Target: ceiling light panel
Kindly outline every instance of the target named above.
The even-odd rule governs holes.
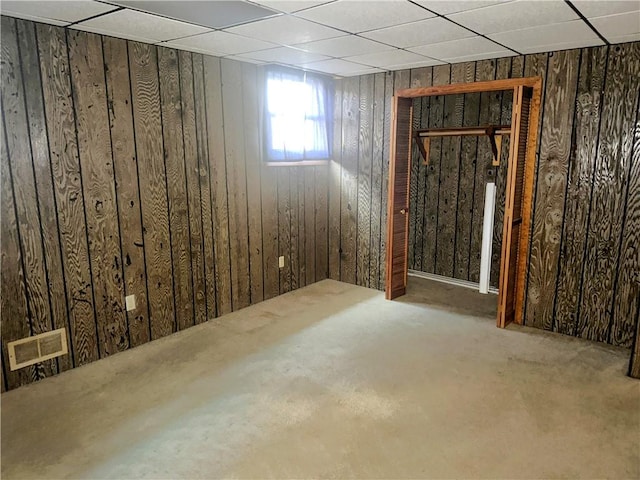
[[[534,0],[519,0],[511,2],[504,3],[454,14],[447,16],[452,20],[481,34],[489,34],[517,30],[532,27],[557,23],[578,19],[578,15],[562,0],[549,0],[541,2]]]
[[[139,0],[137,1],[121,1],[113,2],[119,5],[178,20],[217,29],[254,21],[280,14],[270,9],[242,1],[225,1],[221,0],[211,1],[195,1],[189,0],[173,1]]]
[[[265,6],[284,13],[291,13],[310,8],[327,3],[334,0],[302,0],[298,1],[294,0],[249,0],[253,3]]]
[[[277,17],[263,20],[225,30],[230,32],[265,41],[285,45],[292,45],[326,39],[345,35],[346,34],[337,30],[302,19],[291,16],[284,15]]]
[[[474,36],[474,33],[451,22],[441,17],[427,19],[421,21],[389,28],[363,33],[362,36],[384,43],[398,47],[403,48],[459,39]]]
[[[430,59],[412,52],[397,49],[394,50],[370,54],[348,57],[343,60],[352,61],[350,62],[358,63],[372,67],[391,69],[396,65],[400,65],[424,62],[432,62],[441,63],[431,59]]]
[[[239,58],[249,58],[265,62],[281,63],[293,65],[297,65],[329,59],[330,57],[313,53],[311,53],[289,47],[280,47],[276,48],[254,52],[250,52],[238,55]]]
[[[471,10],[501,3],[506,3],[514,0],[458,0],[454,1],[450,0],[417,0],[416,3],[437,13],[442,15],[446,15],[463,11]]]
[[[66,1],[11,1],[3,0],[0,4],[0,10],[2,14],[30,20],[38,21],[60,25],[76,22],[90,17],[108,12],[117,9],[118,7],[93,1],[86,0]]]
[[[277,47],[275,44],[222,31],[215,31],[163,43],[162,45],[175,48],[213,55],[221,56],[230,55],[262,50]]]
[[[636,0],[627,0],[623,1],[617,0],[598,1],[590,0],[572,0],[574,5],[585,17],[590,18],[626,13],[639,12],[640,10],[640,2]],[[636,20],[640,25],[640,17],[636,15]]]
[[[463,57],[486,58],[493,58],[505,56],[515,55],[515,53],[483,37],[474,37],[451,41],[432,44],[410,48],[413,52],[450,63],[456,63],[452,60]]]
[[[343,57],[359,55],[384,51],[393,50],[393,47],[354,35],[350,35],[336,38],[296,45],[296,47],[309,52],[317,53],[334,57]]]
[[[581,20],[573,21],[524,29],[508,32],[504,32],[490,35],[489,37],[524,54],[600,45],[604,44],[597,35]]]
[[[337,1],[302,11],[294,15],[352,33],[357,33],[416,21],[434,16],[434,14],[409,2],[402,0],[381,0],[370,2],[347,0],[337,0]]]
[[[119,11],[78,23],[71,28],[107,35],[152,43],[171,40],[210,31],[211,29],[128,9],[124,9]]]
[[[614,15],[593,18],[589,20],[595,28],[611,43],[619,43],[640,40],[640,12],[627,12]]]

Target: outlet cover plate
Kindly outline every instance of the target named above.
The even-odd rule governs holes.
[[[127,311],[131,311],[136,309],[136,300],[135,295],[130,295],[126,297],[125,301],[126,305],[126,309]]]
[[[283,268],[285,264],[285,261],[284,256],[280,256],[279,259],[279,268]]]

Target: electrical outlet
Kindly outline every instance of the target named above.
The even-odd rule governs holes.
[[[285,261],[284,256],[280,256],[279,259],[279,268],[283,268],[285,265]]]
[[[126,309],[127,311],[131,311],[136,309],[136,300],[135,295],[130,295],[126,297],[125,301],[126,305]]]

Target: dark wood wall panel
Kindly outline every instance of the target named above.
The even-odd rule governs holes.
[[[354,198],[353,190],[362,191],[370,184],[372,199],[380,192],[380,231],[386,234],[386,184],[388,180],[388,133],[386,111],[381,140],[376,138],[378,96],[383,89],[386,108],[395,90],[429,83],[425,78],[430,70],[432,85],[539,75],[543,82],[532,234],[531,267],[528,273],[525,324],[628,347],[632,344],[639,301],[637,283],[637,242],[636,159],[631,136],[637,121],[640,42],[626,44],[529,55],[402,71],[374,76],[374,94],[351,78],[338,82],[337,91],[347,93],[335,104],[343,110],[333,125],[342,137],[336,144],[342,147],[331,170],[342,179],[342,185],[330,188],[330,219],[348,252],[350,232],[362,230],[361,219],[349,210]],[[484,136],[476,139],[431,139],[429,164],[424,170],[415,157],[411,165],[410,202],[410,268],[478,282],[485,184],[495,180],[497,188],[491,281],[496,286],[499,276],[506,161],[509,145],[508,138],[503,138],[500,167],[492,167],[489,142]],[[414,113],[422,127],[511,123],[512,92],[495,92],[455,99],[436,96],[414,102]],[[350,277],[349,255],[338,257],[330,238],[330,262],[348,276],[332,275],[336,279],[376,288],[371,278],[373,256],[379,256],[378,273],[384,275],[384,235],[378,243],[372,222],[369,247],[358,241],[357,254],[369,255],[370,280]],[[354,130],[353,104],[368,112],[363,104],[373,104],[373,150],[362,152],[355,148],[369,122],[358,119],[359,127]],[[378,187],[376,144],[383,145],[382,186]],[[377,84],[378,78],[385,79],[384,89]],[[341,211],[339,225],[333,217]],[[384,290],[384,279],[376,287]],[[372,200],[371,223],[375,214]]]
[[[23,260],[27,303],[27,310],[30,320],[32,334],[41,333],[51,329],[50,316],[50,307],[39,210],[31,147],[29,136],[22,133],[29,130],[27,114],[27,106],[18,40],[17,23],[11,19],[2,23],[3,36],[2,49],[2,105],[7,134],[6,138],[9,162],[9,168],[13,186],[19,242]],[[40,378],[56,373],[58,367],[54,359],[36,365],[36,376]]]
[[[20,20],[2,17],[2,74],[1,237],[2,343],[1,392],[29,383],[161,337],[293,289],[327,278],[329,270],[329,166],[274,168],[263,163],[261,127],[264,104],[264,77],[262,69],[253,65]],[[8,369],[7,342],[61,327],[68,328],[69,355],[12,372]],[[126,312],[125,296],[135,295],[136,307]],[[368,246],[369,231],[358,240],[363,250]],[[278,269],[278,255],[285,256],[285,268]],[[372,139],[362,152],[372,152]],[[360,217],[371,216],[368,208]]]
[[[590,207],[594,170],[600,125],[605,66],[608,48],[602,47],[582,50],[576,97],[573,143],[568,164],[566,206],[564,214],[564,226],[555,301],[555,316],[554,330],[564,334],[573,335],[577,324],[577,312],[581,286],[581,278],[588,227],[588,219]]]
[[[75,367],[98,360],[98,345],[87,240],[84,199],[82,189],[76,132],[76,121],[71,90],[66,31],[60,28],[40,24],[36,25],[49,150],[58,219],[59,234],[68,304],[72,359]],[[5,32],[3,28],[3,44]]]
[[[558,265],[569,160],[572,141],[572,133],[580,54],[579,50],[554,52],[549,58],[547,69],[547,84],[544,107],[544,115],[539,158],[537,190],[535,196],[531,250],[529,269],[530,273],[526,308],[530,326],[552,329],[556,279],[558,274]]]
[[[194,323],[199,324],[216,315],[215,308],[215,293],[211,284],[208,289],[214,292],[210,298],[207,297],[207,284],[205,274],[205,261],[204,246],[205,230],[203,226],[203,214],[202,193],[200,183],[200,175],[197,132],[195,120],[193,62],[191,52],[179,51],[178,57],[180,84],[180,92],[186,185],[188,205],[188,226],[190,247],[189,245],[194,305]],[[209,239],[212,235],[211,228],[207,228],[206,232]],[[210,262],[213,255],[212,251],[208,256]]]
[[[141,201],[150,316],[151,339],[157,339],[176,331],[173,276],[171,252],[168,198],[165,167],[157,56],[157,47],[137,42],[129,42],[129,56],[134,124],[140,188],[142,193]]]
[[[111,142],[118,207],[118,217],[120,228],[120,239],[124,277],[124,295],[136,295],[136,309],[127,312],[129,346],[134,347],[150,341],[150,325],[147,298],[147,285],[138,178],[138,169],[133,124],[131,94],[128,64],[128,50],[127,41],[103,36],[103,44]]]
[[[600,132],[591,199],[591,209],[583,274],[583,283],[576,335],[598,341],[611,341],[611,337],[620,338],[618,332],[612,335],[611,328],[614,294],[621,294],[615,291],[615,280],[619,265],[620,245],[630,167],[638,101],[640,62],[640,42],[612,46],[609,51],[603,99]],[[631,342],[628,334],[623,334],[627,339],[627,345]]]
[[[75,108],[80,166],[87,224],[87,233],[98,338],[99,356],[103,357],[127,349],[129,344],[125,310],[122,305],[123,289],[121,252],[108,114],[101,37],[78,31],[68,31],[68,42],[73,98]]]
[[[169,212],[171,251],[174,284],[176,321],[177,329],[182,330],[194,324],[194,307],[190,243],[188,203],[185,164],[185,155],[183,131],[180,81],[177,50],[158,47],[158,71],[160,82],[160,94],[166,178]]]

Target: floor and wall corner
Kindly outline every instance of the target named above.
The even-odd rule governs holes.
[[[69,14],[62,4],[49,15],[43,1],[36,13],[18,2],[2,2],[1,49],[2,150],[1,155],[1,476],[9,478],[640,478],[640,256],[640,21],[638,2],[549,2],[544,8],[557,20],[538,25],[529,0],[464,7],[448,2],[378,2],[357,28],[351,0],[295,2],[234,2],[255,17],[224,27],[150,10],[143,2],[78,2]],[[409,277],[407,294],[393,301],[384,301],[392,96],[400,89],[524,77],[543,78],[530,244],[523,309],[525,325],[496,329],[496,295],[422,278]],[[490,285],[498,286],[509,137],[505,137],[497,166],[487,136],[432,138],[427,160],[412,143],[407,269],[473,283],[479,281],[485,183],[497,183]],[[273,62],[334,75],[329,125],[332,157],[324,163],[273,166],[265,161],[265,73]],[[510,124],[512,95],[507,91],[425,97],[414,100],[412,129]],[[521,29],[586,28],[590,37],[527,49],[504,33],[470,26],[465,15],[503,12],[509,22],[510,9],[530,12]],[[13,342],[58,329],[65,330],[68,354],[13,370]],[[323,14],[342,7],[353,28]],[[442,36],[416,41],[423,22]],[[138,16],[139,34],[125,31],[125,15]],[[295,21],[290,28],[259,29],[258,23]],[[293,42],[268,37],[289,31],[303,35]],[[475,53],[470,42],[493,43],[489,53]],[[455,44],[469,55],[444,54]],[[387,52],[388,64],[371,65]],[[95,22],[117,18],[110,28]],[[455,39],[451,29],[468,32]]]

